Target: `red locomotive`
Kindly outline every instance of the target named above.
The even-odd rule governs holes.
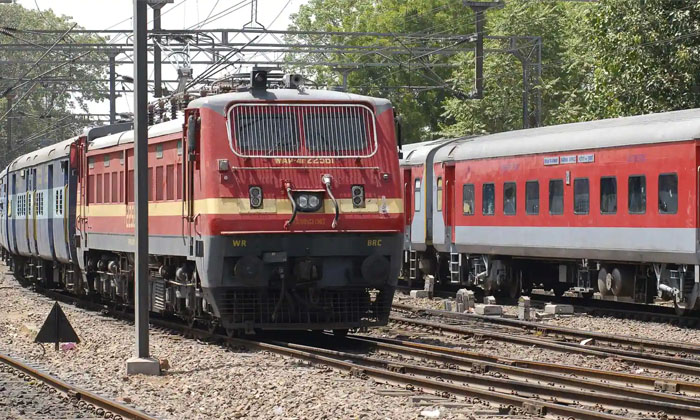
[[[402,246],[403,216],[393,109],[388,100],[338,92],[306,89],[290,76],[283,88],[267,88],[264,72],[254,72],[250,89],[199,98],[190,103],[182,118],[150,126],[148,158],[151,310],[223,327],[228,331],[262,329],[332,329],[338,331],[386,323],[399,270]],[[90,130],[75,141],[71,154],[63,153],[62,158],[70,161],[76,184],[66,188],[75,207],[74,258],[68,265],[42,254],[13,257],[24,267],[33,267],[32,260],[49,260],[54,267],[76,267],[52,276],[52,280],[84,292],[93,292],[117,301],[130,302],[133,291],[134,166],[133,133],[128,127],[112,127],[109,135],[105,129]],[[46,279],[44,272],[31,276]]]
[[[479,137],[441,141],[415,148],[402,162],[405,185],[411,183],[405,207],[415,216],[407,226],[411,240],[407,242],[407,277],[415,279],[422,274],[432,274],[445,282],[481,288],[488,294],[499,292],[514,296],[539,284],[560,294],[572,288],[587,296],[599,291],[602,298],[650,302],[657,296],[673,300],[679,312],[698,307],[700,288],[700,241],[699,230],[700,109],[523,130]],[[418,206],[425,207],[431,211],[422,214]]]

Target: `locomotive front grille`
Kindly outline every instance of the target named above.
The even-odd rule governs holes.
[[[311,299],[305,290],[287,291],[282,298],[280,290],[231,290],[216,294],[216,303],[223,319],[235,325],[300,325],[308,324],[310,328],[327,324],[341,324],[357,326],[366,326],[387,323],[391,305],[392,292],[372,292],[368,289],[350,290],[321,290]]]
[[[247,158],[293,158],[316,157],[351,158],[369,157],[375,154],[377,149],[376,121],[373,111],[367,106],[360,104],[260,104],[242,103],[234,105],[229,109],[227,129],[231,148],[237,156]]]

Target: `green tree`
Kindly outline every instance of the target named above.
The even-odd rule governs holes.
[[[440,104],[453,93],[448,89],[429,89],[424,87],[442,85],[451,75],[451,68],[437,68],[434,73],[426,69],[426,63],[409,52],[417,44],[409,41],[392,38],[379,39],[369,36],[354,38],[350,41],[336,37],[329,42],[380,47],[397,47],[406,49],[407,54],[396,58],[391,67],[370,67],[365,64],[382,58],[376,55],[351,57],[354,68],[348,74],[348,87],[351,92],[390,98],[402,116],[404,140],[408,142],[424,140],[439,131],[442,111]],[[336,31],[353,31],[414,34],[431,33],[464,34],[473,32],[473,14],[459,2],[447,0],[311,0],[305,5],[301,6],[299,12],[292,16],[291,30]],[[342,84],[341,69],[331,69],[321,66],[304,70],[322,86],[333,86]],[[432,63],[450,64],[447,58],[433,58]],[[310,42],[319,40],[313,37],[303,37],[295,39]],[[342,60],[336,56],[329,59]],[[298,54],[295,58],[304,58]]]
[[[94,80],[104,78],[105,69],[102,65],[85,64],[85,60],[105,58],[96,54],[79,57],[83,53],[79,50],[71,52],[56,49],[50,52],[37,65],[33,65],[58,38],[54,35],[35,32],[46,29],[64,31],[74,25],[67,16],[56,16],[53,12],[30,10],[16,4],[0,6],[0,114],[0,136],[2,146],[0,154],[0,166],[4,166],[17,156],[48,144],[68,138],[85,125],[85,121],[74,116],[73,112],[77,110],[87,111],[88,102],[104,100],[104,84]],[[69,34],[59,44],[80,43],[101,43],[105,41],[98,36]],[[7,96],[11,96],[15,105],[10,115],[2,117],[8,109]],[[12,121],[12,142],[8,144],[6,137],[8,121]],[[36,81],[27,81],[43,73],[47,73]],[[33,48],[23,47],[30,44],[40,45]],[[57,63],[66,63],[56,70]]]
[[[700,107],[700,2],[684,0],[604,0],[599,6],[589,10],[585,17],[586,36],[592,53],[582,88],[583,94],[575,106],[586,110],[580,114],[585,119],[591,119],[622,116]]]

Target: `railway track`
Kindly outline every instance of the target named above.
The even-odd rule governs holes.
[[[0,387],[2,391],[0,395],[4,395],[3,402],[10,404],[15,397],[26,400],[30,400],[36,409],[31,413],[28,407],[17,413],[22,419],[39,418],[45,419],[76,418],[105,418],[117,420],[127,419],[142,420],[156,420],[147,414],[117,402],[107,399],[96,394],[65,382],[17,359],[4,354],[0,354]],[[21,404],[27,406],[29,401]],[[36,385],[37,380],[40,385]]]
[[[231,347],[267,351],[348,372],[354,375],[440,396],[475,401],[484,400],[513,408],[515,414],[552,415],[583,419],[619,419],[637,416],[657,416],[661,414],[680,419],[700,418],[700,385],[688,382],[671,382],[658,378],[511,359],[501,359],[481,353],[473,353],[451,348],[404,341],[361,336],[351,336],[342,340],[325,335],[296,334],[294,340],[281,340],[277,337],[265,335],[255,338],[230,337],[207,328],[200,328],[171,320],[152,317],[152,322],[158,329],[194,338],[216,341]],[[129,320],[133,317],[127,312],[111,312],[115,316]],[[82,306],[106,310],[104,306],[81,301]],[[65,299],[75,301],[74,296]]]
[[[684,343],[671,343],[663,341],[628,336],[607,334],[593,331],[588,331],[552,325],[540,322],[524,321],[511,318],[486,316],[469,313],[460,313],[438,310],[426,309],[410,305],[395,303],[393,309],[413,314],[423,314],[463,321],[480,323],[484,325],[492,325],[508,327],[533,335],[552,338],[559,341],[564,340],[571,343],[579,343],[584,340],[593,340],[589,342],[597,348],[602,346],[613,347],[618,349],[646,353],[652,352],[660,354],[674,355],[689,360],[694,364],[700,366],[696,361],[700,359],[700,345]]]
[[[526,346],[531,346],[566,353],[576,353],[601,358],[613,357],[617,360],[631,365],[663,372],[671,372],[700,378],[700,361],[673,356],[625,350],[600,346],[586,346],[545,337],[534,336],[526,333],[517,333],[487,328],[481,328],[470,325],[453,325],[441,322],[421,320],[392,315],[390,321],[396,325],[421,328],[443,333],[454,334],[460,336],[473,337]]]

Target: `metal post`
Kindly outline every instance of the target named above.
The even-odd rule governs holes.
[[[484,24],[484,9],[479,7],[474,7],[476,23],[476,31],[477,37],[475,49],[475,97],[479,99],[483,98],[483,72],[484,50],[483,46]]]
[[[162,97],[162,71],[161,67],[162,63],[161,56],[161,50],[159,44],[160,38],[156,37],[154,41],[153,57],[154,73],[154,97],[158,98]],[[153,31],[157,32],[161,30],[161,9],[162,5],[157,5],[151,4],[153,11]]]
[[[136,349],[135,357],[127,361],[127,374],[145,374],[156,375],[160,373],[159,362],[149,357],[149,279],[148,260],[149,256],[148,201],[148,179],[147,175],[148,137],[147,107],[148,101],[147,33],[147,0],[134,0],[134,14],[133,18],[134,28],[134,138],[135,182],[135,235],[136,239],[135,266],[135,315]]]
[[[471,96],[472,99],[483,99],[483,74],[484,52],[483,44],[484,38],[485,16],[484,12],[488,9],[493,8],[504,8],[504,2],[500,1],[488,2],[463,0],[464,5],[471,8],[475,15],[476,38],[475,55],[475,89]]]
[[[12,129],[13,122],[12,109],[13,104],[12,101],[12,97],[9,93],[6,97],[6,108],[8,113],[7,118],[7,141],[6,154],[7,156],[11,155],[12,147],[12,134],[13,136]]]
[[[116,54],[112,52],[107,53],[109,61],[109,117],[110,125],[116,123],[116,77],[115,60]]]

